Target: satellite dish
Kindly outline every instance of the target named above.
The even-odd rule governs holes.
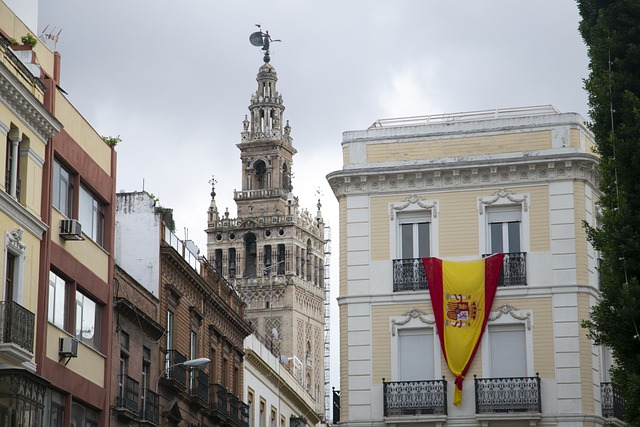
[[[279,338],[279,334],[277,329],[276,328],[272,328],[271,335],[272,340],[278,340]]]
[[[249,38],[250,43],[254,46],[260,47],[263,46],[263,33],[260,31],[251,34]]]

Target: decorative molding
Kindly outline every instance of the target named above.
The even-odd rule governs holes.
[[[26,208],[4,191],[0,190],[0,212],[2,212],[12,219],[27,231],[41,241],[44,232],[48,228],[46,224],[30,212],[26,210]]]
[[[416,204],[420,207],[427,210],[431,210],[433,218],[437,218],[437,201],[430,203],[424,201],[419,197],[415,193],[405,199],[401,205],[397,205],[391,204],[390,209],[390,220],[394,220],[396,211],[400,211],[405,209],[412,204]]]
[[[403,315],[407,317],[401,321],[391,320],[391,332],[392,336],[396,335],[397,326],[402,326],[408,323],[413,319],[418,319],[423,323],[429,325],[435,324],[435,319],[433,315],[428,315],[417,308],[413,308],[413,309]]]
[[[521,312],[516,308],[507,304],[503,304],[495,310],[491,311],[488,318],[489,321],[494,321],[500,318],[504,314],[509,314],[513,318],[517,320],[526,321],[527,330],[531,330],[531,312]]]
[[[32,130],[45,142],[63,128],[62,124],[48,112],[39,100],[29,92],[9,70],[6,66],[0,66],[0,100],[19,117],[21,117],[29,127]]]
[[[20,228],[15,228],[6,232],[6,237],[5,241],[7,246],[8,247],[13,249],[15,253],[19,254],[23,254],[25,251],[27,246],[22,240],[23,230]]]
[[[479,205],[478,209],[481,216],[484,212],[484,205],[491,205],[495,203],[500,199],[505,198],[513,203],[522,204],[524,211],[527,212],[528,210],[528,197],[529,196],[525,195],[521,198],[515,197],[513,193],[505,188],[501,188],[500,190],[496,191],[494,197],[488,200],[479,199]]]

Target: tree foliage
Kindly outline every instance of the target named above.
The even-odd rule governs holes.
[[[597,228],[588,229],[588,235],[601,256],[600,275],[601,301],[592,309],[589,320],[582,323],[596,343],[611,347],[615,361],[612,376],[616,389],[625,397],[625,421],[630,425],[640,425],[640,283],[640,3],[636,0],[577,0],[582,19],[579,29],[588,48],[590,73],[585,82],[589,97],[591,124],[600,158],[600,211]]]

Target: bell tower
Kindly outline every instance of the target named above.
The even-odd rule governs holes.
[[[285,109],[282,98],[277,89],[277,74],[275,68],[268,62],[260,67],[257,77],[257,90],[250,98],[249,115],[244,117],[241,141],[237,146],[240,150],[242,166],[242,190],[234,192],[234,199],[237,205],[239,219],[259,215],[294,213],[293,198],[290,194],[292,189],[291,182],[291,171],[295,149],[292,144],[291,129],[288,122],[283,126],[283,113]]]
[[[221,215],[215,201],[216,192],[212,187],[210,204],[207,214],[207,256],[215,268],[242,297],[246,305],[246,319],[252,326],[255,334],[272,354],[288,367],[300,384],[313,398],[317,405],[316,412],[322,416],[324,412],[324,303],[325,299],[324,274],[325,226],[318,200],[317,210],[300,209],[297,197],[293,195],[292,176],[293,157],[296,153],[291,135],[291,128],[283,117],[284,109],[283,99],[277,88],[277,74],[266,53],[257,75],[257,90],[250,96],[249,114],[244,117],[239,144],[242,174],[241,190],[234,190],[234,199],[237,209],[237,218],[231,217],[227,208]],[[252,44],[272,41],[266,33],[257,32],[252,35]]]

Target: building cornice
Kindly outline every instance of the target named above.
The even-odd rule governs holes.
[[[589,182],[597,189],[599,184],[598,159],[595,155],[575,152],[569,153],[551,153],[532,156],[522,155],[518,157],[488,157],[481,159],[460,158],[450,159],[435,159],[429,162],[397,163],[381,166],[345,169],[328,174],[327,179],[334,193],[337,198],[348,195],[374,194],[379,195],[389,194],[443,191],[480,188],[490,186],[507,186],[536,184],[571,179],[583,180]]]
[[[31,213],[23,206],[7,193],[3,191],[0,191],[0,210],[12,219],[31,234],[41,240],[44,232],[48,228],[46,224],[37,217]]]
[[[45,142],[52,137],[62,129],[63,125],[45,109],[44,105],[20,83],[18,79],[4,64],[0,64],[0,99],[2,103],[19,117],[23,119],[26,125],[38,136]]]

